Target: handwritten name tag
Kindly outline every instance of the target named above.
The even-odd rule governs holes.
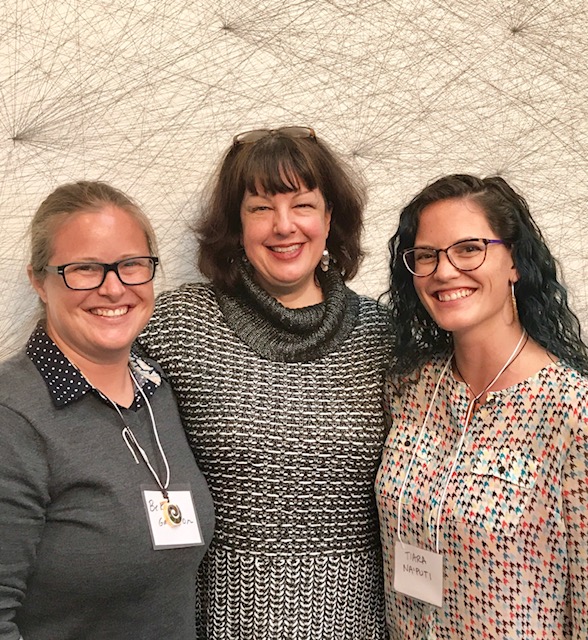
[[[443,601],[443,555],[416,547],[412,545],[403,543],[397,540],[394,549],[395,557],[394,590],[437,607],[442,607]]]
[[[161,490],[154,490],[141,487],[153,546],[154,550],[203,545],[204,541],[202,537],[201,530],[189,485],[175,485],[168,489],[169,501],[164,501]]]

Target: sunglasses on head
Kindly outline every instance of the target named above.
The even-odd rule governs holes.
[[[316,141],[316,135],[314,130],[310,127],[291,126],[274,129],[259,129],[243,132],[238,134],[233,137],[233,146],[244,144],[254,143],[261,139],[271,136],[280,135],[295,139],[299,139],[310,138]]]

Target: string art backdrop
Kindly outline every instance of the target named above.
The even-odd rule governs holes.
[[[37,205],[59,183],[81,179],[104,179],[135,197],[155,223],[165,273],[158,275],[158,289],[200,278],[195,267],[195,243],[187,227],[197,213],[203,189],[235,133],[252,128],[310,125],[366,178],[370,197],[364,237],[368,255],[351,287],[376,297],[387,287],[387,240],[395,228],[400,208],[429,181],[447,172],[499,173],[524,194],[562,267],[574,306],[584,324],[588,322],[587,229],[584,212],[588,194],[588,9],[585,0],[316,0],[134,0],[45,0],[5,0],[0,10],[0,358],[5,358],[23,343],[39,309],[26,277],[27,225]]]

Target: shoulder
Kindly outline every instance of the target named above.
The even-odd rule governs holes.
[[[588,377],[562,361],[558,361],[544,368],[537,377],[538,384],[557,393],[568,401],[578,400],[579,401],[588,401]],[[588,402],[584,402],[585,406]]]
[[[162,292],[157,297],[154,312],[143,335],[149,335],[169,327],[176,329],[183,325],[193,325],[194,319],[218,312],[218,306],[212,285],[207,283],[189,283],[181,286],[176,289]]]
[[[351,363],[370,362],[373,369],[379,371],[383,375],[388,366],[394,343],[394,333],[387,309],[369,297],[354,294],[357,305],[357,314],[354,319],[353,326],[337,351],[344,353]]]
[[[430,392],[438,383],[444,371],[447,373],[446,367],[448,363],[448,356],[436,357],[410,372],[401,374],[394,373],[391,366],[386,374],[385,387],[385,397],[389,402],[394,398],[402,399],[408,397],[413,399],[421,394]]]
[[[24,351],[22,351],[4,362],[0,363],[0,404],[7,405],[17,404],[19,397],[26,403],[26,400],[35,389],[41,389],[45,388],[45,383],[35,367]]]
[[[370,326],[380,331],[391,334],[393,333],[392,326],[393,328],[391,311],[388,306],[364,295],[358,295],[359,307],[359,320],[361,324]]]
[[[544,419],[551,428],[554,424],[562,436],[561,449],[567,451],[567,474],[572,478],[581,478],[581,483],[585,484],[588,467],[588,377],[560,361],[539,372],[537,388],[530,388],[535,403],[533,407],[544,413]]]
[[[4,361],[0,362],[0,381],[8,375],[13,372],[19,371],[26,368],[28,363],[32,364],[30,360],[26,355],[23,349],[19,351],[19,352]]]
[[[50,420],[55,410],[47,387],[39,372],[26,354],[23,352],[0,364],[0,431],[2,435],[2,442],[5,442],[5,438],[32,437],[38,426]]]
[[[360,304],[360,308],[367,312],[374,312],[380,314],[385,314],[389,313],[389,307],[386,305],[377,301],[377,300],[365,295],[356,294]]]
[[[539,385],[538,395],[545,395],[549,398],[555,400],[556,404],[561,404],[563,411],[572,414],[579,414],[583,423],[588,426],[588,377],[563,362],[557,362],[543,370],[538,377]]]
[[[163,365],[164,370],[167,370],[166,358],[179,357],[187,351],[193,351],[195,344],[204,339],[205,336],[217,331],[222,322],[222,314],[217,302],[213,286],[207,283],[190,283],[173,290],[163,292],[157,297],[155,309],[151,319],[137,340],[140,352],[150,356]]]
[[[205,309],[211,306],[216,306],[216,299],[213,287],[210,283],[187,283],[173,290],[165,291],[157,296],[154,317],[169,315],[175,315],[179,310],[188,309],[192,312],[195,309]]]

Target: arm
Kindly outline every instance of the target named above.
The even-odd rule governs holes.
[[[25,597],[27,579],[34,565],[37,546],[42,534],[44,523],[45,507],[49,500],[47,485],[48,473],[43,444],[34,428],[23,416],[4,406],[0,406],[0,640],[19,640],[20,633],[15,622],[16,611]]]
[[[572,619],[572,640],[588,640],[588,408],[585,402],[579,409],[580,415],[576,428],[572,429],[570,447],[563,469],[563,503],[567,532],[567,548],[569,565],[570,591],[571,602],[569,603]]]

